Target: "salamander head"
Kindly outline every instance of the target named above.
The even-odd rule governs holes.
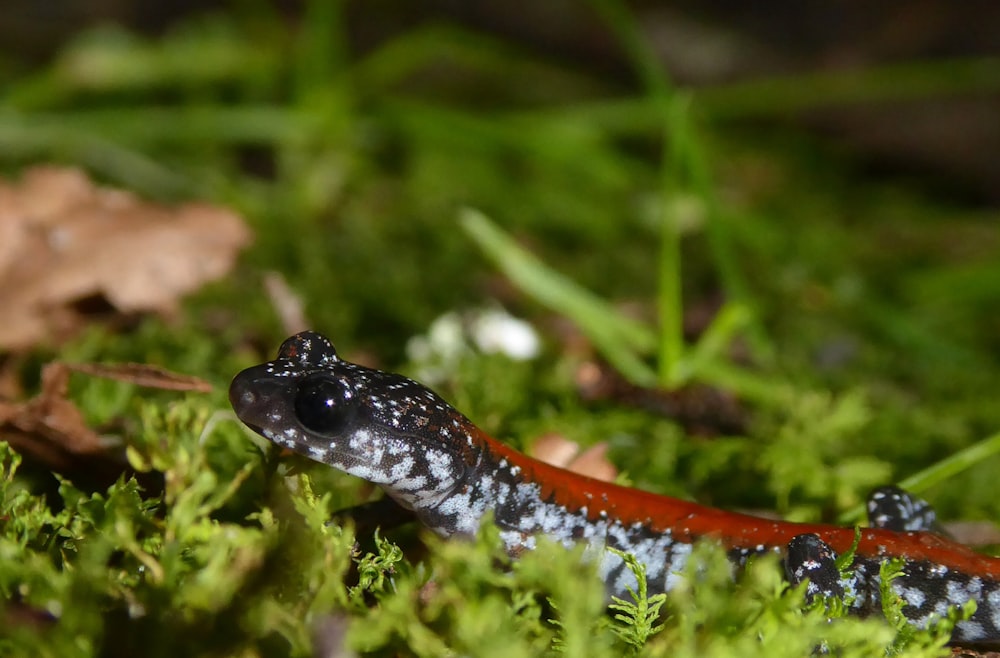
[[[460,486],[476,457],[468,420],[429,389],[400,375],[374,370],[341,360],[328,339],[314,332],[302,332],[284,341],[275,360],[242,371],[234,378],[229,391],[230,402],[241,421],[276,444],[382,486],[394,498],[409,508],[430,507]]]

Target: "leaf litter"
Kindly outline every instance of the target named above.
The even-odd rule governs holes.
[[[241,217],[227,209],[197,202],[171,207],[148,202],[127,191],[96,185],[80,169],[40,166],[27,170],[18,182],[0,182],[0,308],[4,309],[4,321],[0,326],[0,351],[23,351],[40,344],[57,343],[69,337],[97,317],[129,316],[143,312],[169,315],[175,311],[180,297],[229,272],[239,251],[251,241],[251,232]]]

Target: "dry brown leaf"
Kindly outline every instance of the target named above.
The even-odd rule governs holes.
[[[580,445],[558,434],[552,433],[541,436],[532,444],[529,453],[535,458],[552,465],[565,468],[580,451]]]
[[[608,445],[604,442],[598,443],[581,452],[579,444],[556,434],[548,434],[539,438],[532,447],[531,455],[542,461],[577,473],[608,482],[614,481],[618,474],[617,468],[607,459]]]
[[[231,211],[199,203],[170,208],[146,202],[128,192],[94,185],[80,170],[65,168],[39,167],[27,171],[18,183],[0,183],[0,308],[4,308],[4,322],[0,324],[0,350],[18,350],[70,335],[87,321],[87,302],[102,299],[119,313],[155,312],[168,313],[174,310],[180,296],[228,273],[239,250],[250,242],[251,233],[241,218]]]
[[[1000,529],[997,524],[990,521],[948,521],[943,524],[945,531],[959,543],[975,547],[1000,545]]]
[[[608,445],[604,442],[600,442],[588,448],[581,453],[567,466],[569,470],[601,480],[609,482],[614,481],[618,474],[617,467],[607,459]]]
[[[91,363],[71,364],[53,362],[43,366],[40,393],[30,400],[19,402],[0,401],[0,440],[7,442],[27,459],[73,479],[78,485],[82,482],[105,487],[130,469],[124,455],[124,448],[119,442],[104,438],[87,425],[79,408],[66,397],[70,375],[73,371],[159,389],[186,391],[209,391],[212,387],[201,379],[175,373],[148,364],[99,364]],[[145,486],[155,489],[159,486],[155,474],[135,474]]]
[[[42,389],[36,397],[25,402],[17,403],[0,401],[0,439],[6,441],[17,451],[62,473],[70,472],[79,467],[77,460],[91,458],[106,452],[108,447],[98,434],[87,426],[81,412],[66,396],[69,375],[69,371],[65,364],[53,363],[45,366],[42,371]]]

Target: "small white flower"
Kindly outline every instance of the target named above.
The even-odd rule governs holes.
[[[473,341],[483,353],[502,353],[515,360],[529,360],[538,356],[540,349],[540,340],[533,327],[525,321],[512,316],[502,309],[485,309],[475,314],[471,319],[470,331]]]
[[[532,326],[526,321],[513,317],[500,307],[447,312],[433,321],[425,334],[412,337],[407,343],[406,352],[410,360],[418,365],[417,378],[431,384],[443,381],[456,366],[460,359],[474,348],[485,354],[501,353],[514,360],[528,360],[537,357],[540,351],[540,338]]]

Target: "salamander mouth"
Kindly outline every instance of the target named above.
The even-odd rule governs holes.
[[[251,423],[249,423],[241,419],[241,422],[254,432],[262,436],[266,436],[264,430],[261,426]]]

